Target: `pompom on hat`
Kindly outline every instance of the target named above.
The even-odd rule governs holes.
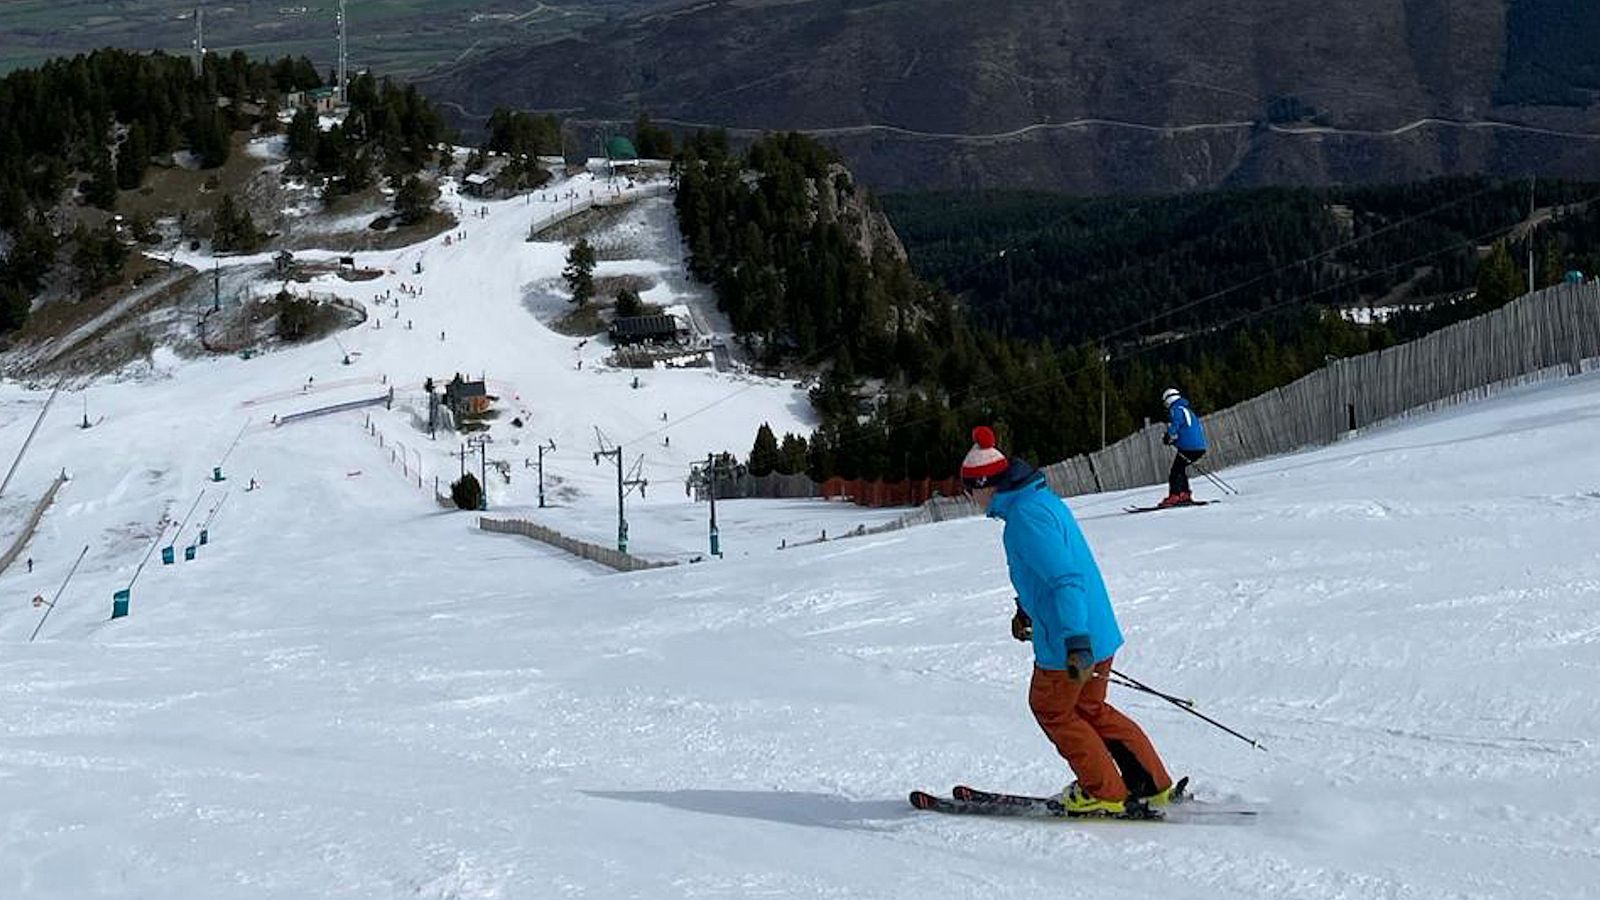
[[[962,462],[960,473],[963,484],[972,489],[992,486],[995,481],[1008,470],[1010,462],[996,446],[996,438],[992,429],[987,426],[979,426],[973,429],[972,436],[974,443]]]

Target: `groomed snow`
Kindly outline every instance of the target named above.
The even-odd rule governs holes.
[[[372,411],[382,450],[360,411],[274,429],[270,416],[449,375],[487,370],[494,392],[530,411],[527,429],[496,423],[490,458],[516,458],[510,486],[491,473],[491,511],[513,508],[602,542],[614,527],[612,469],[592,464],[594,425],[645,454],[651,490],[628,500],[638,550],[680,560],[704,549],[706,508],[683,499],[683,469],[712,449],[745,452],[760,420],[786,431],[805,427],[804,396],[791,385],[696,371],[596,372],[603,348],[546,332],[523,304],[523,286],[557,274],[565,248],[522,241],[532,208],[516,199],[463,222],[469,239],[360,258],[391,273],[379,282],[317,284],[392,315],[372,294],[421,281],[423,297],[402,299],[401,322],[339,335],[360,358],[344,367],[332,341],[250,359],[162,360],[153,374],[90,387],[87,431],[78,394],[63,394],[0,504],[20,512],[63,466],[72,475],[21,562],[0,577],[0,897],[1018,897],[1183,898],[1582,897],[1600,879],[1600,807],[1596,806],[1600,605],[1599,377],[1586,376],[1411,421],[1331,447],[1224,472],[1244,494],[1209,508],[1127,517],[1119,509],[1158,490],[1072,501],[1103,566],[1129,642],[1117,666],[1264,742],[1261,753],[1162,703],[1113,688],[1113,700],[1142,720],[1174,770],[1192,775],[1203,793],[1261,803],[1263,817],[1249,826],[1030,823],[956,819],[911,811],[905,792],[968,783],[1033,791],[1056,790],[1070,778],[1026,711],[1029,652],[1006,632],[1011,602],[996,523],[980,519],[780,550],[776,547],[883,521],[893,514],[815,501],[738,501],[717,506],[729,557],[638,574],[616,575],[521,538],[479,534],[473,514],[442,511],[389,457],[398,439],[431,479],[457,472],[456,443],[419,438],[402,409]],[[163,510],[180,518],[202,488],[201,513],[232,489],[196,561],[144,568],[127,619],[107,621],[112,594],[133,573]],[[0,386],[0,459],[12,459],[45,393]],[[559,448],[545,462],[570,490],[557,509],[532,510],[532,444],[553,435]],[[52,592],[85,544],[91,552],[36,643],[31,595]],[[206,480],[241,430],[221,485]]]

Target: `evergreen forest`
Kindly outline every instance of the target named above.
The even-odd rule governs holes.
[[[140,189],[151,167],[179,165],[175,154],[187,151],[200,169],[216,169],[229,162],[235,131],[274,128],[286,94],[321,87],[325,81],[305,58],[258,62],[240,52],[206,56],[200,74],[189,59],[158,53],[103,50],[13,72],[0,79],[0,335],[23,326],[31,303],[53,270],[67,260],[88,264],[89,274],[76,270],[71,279],[81,291],[114,283],[126,253],[108,246],[122,240],[110,222],[120,192]],[[331,197],[367,186],[376,174],[399,178],[418,170],[450,135],[438,113],[416,90],[361,74],[348,85],[350,109],[342,124],[319,134],[314,114],[303,109],[289,126],[289,146],[299,171],[324,177]],[[246,214],[226,198],[222,243],[235,248],[247,247],[258,237]]]
[[[1294,380],[1335,358],[1373,351],[1495,308],[1526,290],[1530,192],[1539,217],[1531,235],[1535,285],[1552,285],[1572,270],[1600,270],[1600,184],[1456,179],[1386,186],[1322,189],[1272,188],[1171,196],[1081,198],[1037,193],[927,194],[885,197],[880,203],[909,254],[909,263],[881,250],[867,259],[838,222],[818,213],[818,199],[840,171],[830,151],[800,135],[769,136],[737,154],[721,135],[701,133],[679,152],[678,212],[696,275],[711,283],[737,328],[771,365],[821,366],[822,375],[811,397],[824,423],[810,436],[762,434],[752,450],[752,470],[893,479],[954,475],[973,424],[994,423],[1009,451],[1046,463],[1098,448],[1163,415],[1158,395],[1170,384],[1183,390],[1201,412],[1222,408]]]

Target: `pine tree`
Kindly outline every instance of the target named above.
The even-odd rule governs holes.
[[[196,112],[190,128],[190,149],[197,157],[202,168],[210,169],[219,167],[226,163],[230,154],[230,132],[222,115],[217,109],[211,108]]]
[[[806,438],[787,433],[783,437],[780,448],[781,460],[776,469],[783,474],[799,474],[805,471],[807,463],[807,443]]]
[[[88,294],[107,286],[119,278],[128,253],[109,223],[102,228],[91,230],[80,224],[74,230],[72,238],[74,247],[71,259],[76,286],[81,294]]]
[[[480,508],[483,495],[482,486],[474,474],[469,472],[451,484],[451,497],[458,509],[469,510],[475,510]]]
[[[759,477],[769,474],[783,464],[777,440],[769,424],[765,422],[758,430],[747,464],[751,474]]]
[[[403,224],[414,224],[423,220],[432,213],[434,201],[439,197],[438,189],[428,182],[414,175],[405,179],[395,196],[394,207],[397,215]]]
[[[1538,287],[1543,288],[1559,284],[1564,280],[1567,269],[1562,248],[1556,241],[1541,241],[1536,251]]]
[[[633,317],[642,315],[644,311],[644,305],[638,291],[626,287],[619,290],[615,297],[614,314],[618,317]]]
[[[595,251],[586,239],[580,239],[569,252],[563,275],[572,294],[572,302],[581,307],[594,297],[593,271],[597,262]]]
[[[251,253],[259,247],[263,238],[256,228],[250,213],[234,200],[233,194],[225,194],[214,212],[212,240],[214,249],[220,252]]]
[[[1505,242],[1497,242],[1489,255],[1479,266],[1476,283],[1477,293],[1473,303],[1474,309],[1479,312],[1491,311],[1520,295],[1524,286],[1514,261]]]
[[[126,138],[117,153],[116,177],[118,186],[124,190],[135,190],[142,184],[144,174],[149,165],[150,149],[145,129],[142,123],[136,121],[130,126]]]
[[[673,136],[670,132],[651,123],[647,113],[640,112],[634,126],[634,143],[636,151],[641,159],[670,159],[673,155]]]
[[[26,323],[30,309],[30,302],[27,294],[16,285],[0,282],[0,334],[20,328]]]
[[[85,199],[93,206],[108,211],[115,210],[117,195],[117,178],[109,152],[103,148],[95,148],[91,171],[91,177],[85,189]]]
[[[307,298],[296,297],[283,289],[274,298],[274,309],[276,316],[276,333],[279,338],[286,341],[296,341],[309,335],[314,325],[316,309],[315,302]]]
[[[317,157],[319,134],[318,116],[310,109],[302,106],[294,115],[287,130],[287,151],[292,159],[309,159]]]

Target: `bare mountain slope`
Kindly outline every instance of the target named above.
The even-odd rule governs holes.
[[[1600,168],[1600,78],[1577,49],[1600,36],[1600,17],[1577,0],[1554,0],[1536,15],[1507,9],[1503,0],[1260,0],[1189,0],[1183,3],[1033,0],[712,0],[614,22],[550,44],[505,48],[428,81],[428,89],[466,114],[485,114],[498,105],[557,111],[576,119],[626,121],[643,108],[662,121],[752,130],[806,129],[820,132],[844,151],[864,180],[885,188],[1014,184],[1073,190],[1160,190],[1225,184],[1388,180],[1466,171],[1590,173]]]

